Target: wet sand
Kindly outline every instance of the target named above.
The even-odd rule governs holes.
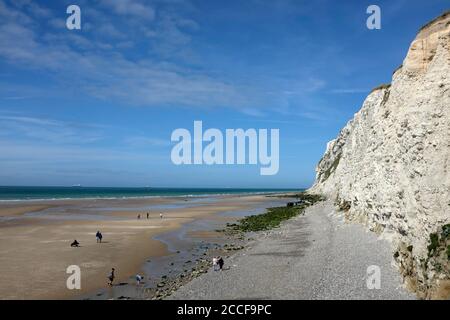
[[[195,226],[196,221],[207,219],[206,226],[214,226],[213,221],[224,224],[235,212],[239,213],[249,212],[272,202],[274,198],[268,198],[262,195],[240,195],[197,198],[152,198],[101,200],[66,200],[11,202],[0,204],[0,299],[71,299],[89,296],[93,292],[106,287],[106,278],[112,267],[116,268],[116,283],[130,283],[130,279],[137,273],[149,274],[148,268],[152,269],[159,268],[159,273],[168,273],[171,265],[164,262],[165,257],[172,257],[183,245],[183,237],[194,237],[201,241],[212,238],[213,230],[202,225]],[[66,268],[70,265],[78,265],[81,269],[81,290],[67,290],[66,285]],[[99,244],[95,242],[95,234],[98,229],[104,234],[103,243]],[[78,248],[71,248],[70,244],[76,238],[82,245]],[[147,265],[149,261],[159,261],[159,266]],[[182,227],[194,223],[194,229]],[[110,293],[102,298],[116,297]],[[146,219],[146,212],[150,212],[150,218]],[[141,219],[137,219],[137,214],[141,214]],[[158,216],[162,211],[164,218]]]

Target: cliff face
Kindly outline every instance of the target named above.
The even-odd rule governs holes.
[[[347,219],[365,223],[370,229],[391,239],[394,244],[394,259],[408,286],[417,292],[420,297],[431,298],[450,297],[450,224],[450,192],[450,11],[423,27],[411,45],[402,66],[394,72],[391,85],[385,85],[373,90],[365,100],[361,109],[341,131],[338,137],[328,143],[326,151],[317,168],[316,182],[310,191],[324,194],[335,201],[344,212]]]

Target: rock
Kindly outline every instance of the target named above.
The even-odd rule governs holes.
[[[346,219],[364,223],[370,229],[391,240],[395,251],[395,261],[400,270],[420,296],[432,297],[431,291],[441,291],[436,287],[438,279],[450,279],[449,262],[436,260],[438,255],[432,259],[445,266],[432,273],[428,267],[428,248],[430,234],[438,232],[442,226],[450,222],[449,198],[450,190],[450,12],[447,12],[422,28],[411,45],[402,66],[393,73],[392,83],[375,88],[365,100],[362,107],[339,133],[338,137],[327,144],[326,151],[317,166],[315,183],[309,192],[322,194],[335,201]]]

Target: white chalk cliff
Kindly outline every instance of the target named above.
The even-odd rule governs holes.
[[[422,28],[411,45],[402,66],[395,71],[390,85],[383,85],[373,90],[365,100],[362,107],[341,131],[336,139],[329,142],[325,153],[317,167],[316,183],[309,191],[323,194],[335,201],[348,219],[366,224],[370,229],[393,241],[393,260],[404,277],[406,284],[422,298],[450,298],[450,226],[445,226],[450,223],[450,12],[446,12]]]

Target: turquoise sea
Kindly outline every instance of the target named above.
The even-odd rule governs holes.
[[[285,192],[300,191],[303,189],[265,189],[225,188],[153,188],[149,187],[135,188],[107,187],[34,187],[28,186],[24,187],[16,186],[0,186],[0,201],[13,200],[27,200],[50,199],[72,199],[95,198],[127,198],[150,197],[187,196],[221,195],[230,194],[253,194]]]

